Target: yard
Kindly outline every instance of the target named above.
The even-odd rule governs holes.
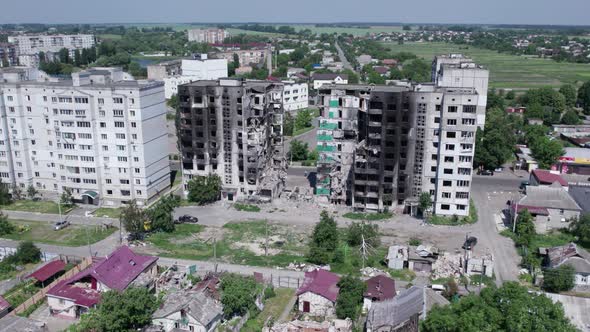
[[[54,202],[50,201],[43,201],[39,200],[35,201],[29,200],[17,200],[12,203],[8,205],[4,205],[0,206],[0,209],[5,210],[9,210],[30,212],[43,213],[54,214],[58,214],[59,212],[58,204]],[[67,210],[62,207],[62,213],[66,215]]]
[[[45,222],[22,220],[9,220],[17,226],[17,232],[11,234],[3,235],[4,238],[20,241],[31,241],[41,243],[75,247],[95,243],[104,239],[115,232],[116,228],[104,229],[98,226],[93,226],[71,225],[58,231],[55,231],[52,224]]]
[[[383,43],[394,52],[409,52],[414,53],[430,62],[436,54],[463,53],[472,57],[477,62],[490,69],[490,86],[497,88],[525,89],[546,86],[558,87],[564,83],[571,83],[578,84],[584,81],[590,80],[590,64],[566,63],[559,63],[552,60],[528,56],[518,56],[469,46],[444,43],[407,43],[400,45],[396,43]]]
[[[160,255],[177,258],[201,260],[211,260],[214,256],[214,241],[216,255],[220,261],[239,264],[258,266],[285,266],[292,262],[302,262],[306,249],[304,242],[308,235],[296,232],[288,226],[276,225],[260,220],[229,223],[220,228],[208,227],[200,225],[183,224],[177,226],[175,231],[171,233],[153,233],[146,239],[158,250]],[[265,256],[266,233],[268,232],[268,246],[267,250],[268,256]]]
[[[96,217],[104,217],[118,219],[121,213],[121,208],[111,208],[101,207],[94,211],[93,214]]]
[[[287,307],[291,300],[295,295],[295,289],[279,288],[275,290],[275,296],[265,301],[265,306],[262,312],[252,318],[250,318],[242,328],[241,331],[250,332],[254,332],[261,331],[268,319],[269,320],[276,322]]]

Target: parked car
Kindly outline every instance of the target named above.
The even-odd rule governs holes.
[[[467,250],[471,250],[477,243],[477,238],[475,237],[470,237],[466,239],[462,247],[463,249]]]
[[[69,221],[65,220],[60,221],[56,222],[54,226],[54,230],[57,231],[62,229],[70,225]]]
[[[524,191],[525,189],[526,191],[526,187],[530,185],[530,182],[526,180],[525,181],[521,181],[519,188],[519,189]]]
[[[144,239],[145,238],[144,233],[129,233],[126,238],[128,242],[129,241],[140,241]]]
[[[198,223],[198,218],[193,216],[187,215],[182,215],[174,222],[178,224],[187,223]]]
[[[487,170],[480,170],[479,172],[478,170],[478,175],[491,176],[493,176],[494,172],[495,171]]]

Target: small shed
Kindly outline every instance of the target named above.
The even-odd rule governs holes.
[[[29,275],[28,278],[36,279],[40,284],[44,285],[56,277],[60,274],[65,270],[65,262],[59,260],[54,260],[49,262],[38,269]]]

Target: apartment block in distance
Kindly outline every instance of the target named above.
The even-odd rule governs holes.
[[[269,200],[277,196],[284,187],[286,162],[283,147],[283,118],[284,112],[282,102],[283,85],[279,83],[260,81],[244,81],[240,79],[222,79],[213,81],[198,81],[179,86],[178,94],[180,105],[178,134],[182,156],[183,180],[186,190],[188,181],[194,176],[205,176],[216,173],[222,180],[222,198],[231,201],[253,198],[264,200]]]
[[[487,70],[472,64],[441,64],[438,82],[427,83],[397,82],[390,86],[358,85],[324,85],[319,89],[321,115],[317,147],[320,152],[316,196],[319,201],[351,205],[355,210],[376,211],[401,207],[408,213],[415,213],[419,195],[423,192],[432,194],[434,214],[468,216],[476,129],[484,126],[487,85]],[[472,71],[482,80],[465,80],[467,86],[446,87],[441,84],[448,81],[446,74],[469,75],[445,69],[449,66]]]
[[[207,43],[214,44],[219,43],[223,43],[225,39],[230,36],[229,32],[224,29],[214,28],[210,28],[206,29],[192,29],[188,30],[188,39],[190,42]]]
[[[59,79],[50,77],[37,70],[11,68],[1,71],[0,96],[0,177],[3,183],[23,188],[32,185],[42,193],[61,194],[66,188],[71,190],[75,199],[88,204],[115,205],[135,199],[141,204],[147,204],[170,186],[170,171],[168,157],[163,83],[135,80],[119,68],[96,68],[72,74],[71,79]]]
[[[24,35],[8,36],[8,42],[17,45],[19,55],[38,54],[39,52],[52,53],[56,53],[65,48],[70,50],[70,55],[73,56],[76,49],[90,48],[96,45],[94,35],[88,34],[64,35]]]

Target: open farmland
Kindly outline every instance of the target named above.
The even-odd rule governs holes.
[[[525,89],[546,86],[558,87],[564,83],[580,84],[585,81],[590,80],[590,64],[564,63],[559,63],[549,59],[511,55],[465,45],[458,45],[443,43],[408,43],[401,45],[394,43],[385,43],[394,53],[403,51],[414,53],[428,61],[432,59],[434,55],[449,53],[463,53],[473,57],[475,61],[490,69],[490,86],[497,88]]]

